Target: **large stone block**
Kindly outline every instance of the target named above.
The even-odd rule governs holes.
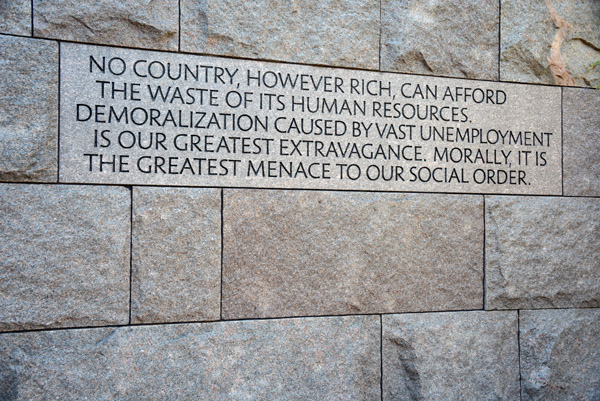
[[[483,237],[482,198],[478,196],[424,195],[303,191],[224,190],[223,318],[233,318],[447,310],[482,308],[482,271]]]
[[[507,197],[493,196],[486,199],[486,309],[508,309],[600,306],[600,260],[597,253],[600,248],[600,199],[536,197]]]
[[[151,1],[143,0],[122,1],[108,0],[62,0],[58,1],[34,0],[34,36],[83,42],[178,51],[179,25],[178,0],[155,0]]]
[[[466,80],[286,64],[65,43],[61,45],[60,181],[65,183],[290,189],[365,190],[397,192],[486,193],[561,195],[561,87],[489,83],[476,84]],[[536,152],[542,152],[546,163],[534,163]],[[521,152],[532,153],[528,166]],[[94,130],[104,131],[94,142]],[[131,83],[124,97],[123,83]],[[110,163],[118,154],[121,163]]]
[[[84,399],[107,400],[119,399],[192,400],[380,400],[380,332],[379,317],[320,318],[214,323],[51,331],[34,333],[13,333],[0,335],[0,374],[3,380],[1,399],[28,400],[80,400]]]
[[[221,224],[220,191],[215,189],[157,188],[134,187],[133,196],[132,279],[132,321],[140,323],[209,320],[218,320],[220,315],[220,241]]]
[[[57,182],[58,94],[58,45],[51,41],[5,36],[0,36],[0,181]]]
[[[564,145],[563,149],[564,177],[564,195],[600,196],[600,92],[595,90],[565,88],[563,93]]]
[[[517,312],[490,312],[476,311],[471,312],[437,313],[383,316],[383,400],[433,400],[440,401],[519,400],[519,371],[517,333]]]
[[[589,69],[591,63],[600,60],[600,32],[597,27],[600,16],[600,3],[596,0],[582,0],[578,1],[566,0],[503,0],[501,4],[501,45],[500,78],[505,81],[509,81],[586,86],[596,86],[600,84],[600,68]]]
[[[26,185],[22,184],[0,184],[0,249],[0,331],[58,327],[90,326],[127,323],[129,303],[129,281],[130,195],[128,189],[116,187]]]
[[[0,2],[0,33],[4,33],[20,35],[31,35],[31,26],[32,20],[31,15],[32,11],[31,4],[31,0],[4,0]]]
[[[522,392],[522,401],[565,401],[596,400],[600,399],[600,310],[596,309],[580,310],[554,310],[520,311],[520,335]]]
[[[323,1],[277,0],[244,1],[240,0],[181,0],[181,50],[191,52],[307,63],[377,69],[379,60],[379,2],[375,0],[327,0]]]
[[[426,1],[412,0],[382,0],[381,43],[381,70],[467,78],[498,79],[498,0],[454,0],[448,1],[430,0]]]

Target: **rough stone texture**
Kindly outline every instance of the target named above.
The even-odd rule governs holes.
[[[582,0],[578,1],[566,0],[503,0],[501,22],[501,80],[511,81],[584,86],[598,86],[600,82],[600,68],[589,70],[590,63],[600,60],[600,32],[597,25],[600,20],[600,3],[596,0]],[[551,64],[555,70],[554,74],[551,69]],[[572,76],[572,82],[568,77]]]
[[[486,198],[486,307],[492,309],[506,309],[600,306],[600,260],[597,253],[600,248],[600,199],[535,197],[494,197]]]
[[[595,90],[565,88],[563,96],[564,139],[563,155],[564,171],[564,195],[600,196],[600,92]]]
[[[381,45],[381,70],[459,77],[486,79],[498,79],[498,0],[453,0],[449,1],[429,0],[425,1],[415,0],[382,0]]]
[[[286,61],[377,69],[379,60],[379,2],[375,0],[308,0],[262,0],[249,2],[242,0],[182,0],[181,39],[181,50],[191,52]]]
[[[133,194],[132,281],[132,322],[163,322],[209,320],[218,320],[220,313],[220,219],[220,191],[216,189],[152,188],[140,188],[136,187]]]
[[[31,0],[2,0],[0,3],[0,33],[6,33],[20,35],[31,35]]]
[[[517,313],[512,311],[508,312],[475,312],[437,313],[383,316],[383,400],[435,400],[439,401],[470,400],[499,400],[514,401],[519,400],[519,373],[517,335]]]
[[[224,318],[237,318],[412,311],[450,310],[482,308],[482,198],[477,196],[415,195],[303,191],[224,190],[223,314]]]
[[[57,177],[58,96],[58,47],[55,42],[17,37],[0,36],[0,181],[56,182]]]
[[[256,321],[72,330],[6,334],[0,336],[0,375],[5,378],[0,399],[31,400],[53,399],[70,400],[92,399],[99,400],[127,399],[180,400],[380,400],[379,317],[353,317]]]
[[[178,51],[178,31],[179,27],[178,14],[178,0],[138,0],[126,1],[104,0],[62,0],[58,1],[34,0],[34,36],[83,42]]]
[[[1,331],[40,328],[85,326],[127,323],[129,302],[129,205],[130,195],[127,189],[116,187],[26,185],[22,184],[0,184],[0,191],[0,280],[0,327]]]
[[[594,401],[600,399],[600,310],[595,309],[587,310],[552,310],[522,311],[520,315],[520,334],[522,393],[524,401],[574,401],[587,400]]]

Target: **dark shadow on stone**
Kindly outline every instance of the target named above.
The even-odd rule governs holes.
[[[422,394],[420,379],[420,377],[417,366],[417,358],[414,349],[409,341],[398,337],[390,338],[391,343],[396,346],[396,351],[398,358],[399,365],[404,373],[403,377],[405,378],[405,385],[411,401],[422,401],[425,399]]]
[[[18,376],[15,371],[11,369],[5,365],[0,365],[0,401],[8,401],[17,400],[18,396]]]

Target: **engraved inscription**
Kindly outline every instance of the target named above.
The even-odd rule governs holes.
[[[61,44],[60,182],[114,184],[279,188],[298,188],[471,193],[561,194],[561,139],[560,88],[454,79],[177,54],[74,44]]]

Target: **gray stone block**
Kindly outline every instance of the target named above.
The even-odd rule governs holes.
[[[142,0],[123,1],[111,0],[64,0],[56,1],[34,0],[34,36],[83,42],[178,51],[178,31],[179,27],[178,0],[156,0],[152,1]]]
[[[240,0],[182,0],[181,51],[306,63],[378,69],[379,20],[380,16],[379,2],[375,0],[305,1],[292,0],[256,1],[251,2]]]
[[[522,401],[565,401],[596,400],[600,399],[600,310],[596,309],[580,310],[552,310],[520,311],[520,335],[522,392]]]
[[[57,182],[58,92],[58,45],[54,42],[27,38],[0,36],[0,181]]]
[[[493,196],[486,199],[486,309],[556,308],[600,306],[600,261],[597,256],[600,245],[600,199],[536,197],[499,197]]]
[[[600,196],[600,92],[595,90],[565,88],[563,93],[564,143],[563,148],[564,178],[564,195]]]
[[[133,195],[132,277],[132,321],[140,323],[209,320],[218,320],[220,315],[220,244],[221,240],[220,191],[215,189],[155,188],[135,187]]]
[[[482,197],[476,196],[389,194],[338,192],[243,190],[224,190],[223,314],[225,318],[237,318],[443,310],[482,308],[482,282],[483,236]]]
[[[600,68],[589,70],[590,63],[600,60],[600,32],[597,27],[600,16],[600,3],[596,0],[582,0],[578,1],[564,0],[543,1],[539,0],[503,0],[501,6],[501,45],[500,78],[504,81],[510,81],[583,86],[596,86],[600,84]]]
[[[128,190],[119,187],[46,185],[0,184],[0,249],[0,330],[5,331],[57,327],[90,326],[127,323],[129,302],[129,244],[130,230],[129,205],[130,195]]]
[[[60,182],[69,183],[211,187],[366,190],[398,192],[486,193],[562,195],[561,120],[561,88],[488,82],[473,87],[473,81],[287,64],[65,43],[61,45]],[[246,100],[238,106],[233,99],[243,92]],[[531,154],[527,164],[524,154]]]
[[[4,379],[0,398],[20,400],[83,400],[145,399],[162,400],[380,400],[379,317],[368,317],[353,317],[256,321],[51,331],[34,333],[13,333],[0,335],[0,374]]]
[[[381,70],[467,78],[490,79],[496,80],[498,76],[498,0],[458,0],[444,1],[432,0],[428,1],[408,0],[382,0],[381,43]]]
[[[477,311],[471,312],[437,313],[383,316],[383,400],[427,400],[448,401],[461,400],[465,401],[496,400],[519,400],[519,371],[517,333],[517,312],[490,312]]]
[[[31,15],[32,11],[31,4],[31,0],[4,0],[0,2],[0,33],[5,33],[19,35],[32,35],[31,26],[32,20]]]

